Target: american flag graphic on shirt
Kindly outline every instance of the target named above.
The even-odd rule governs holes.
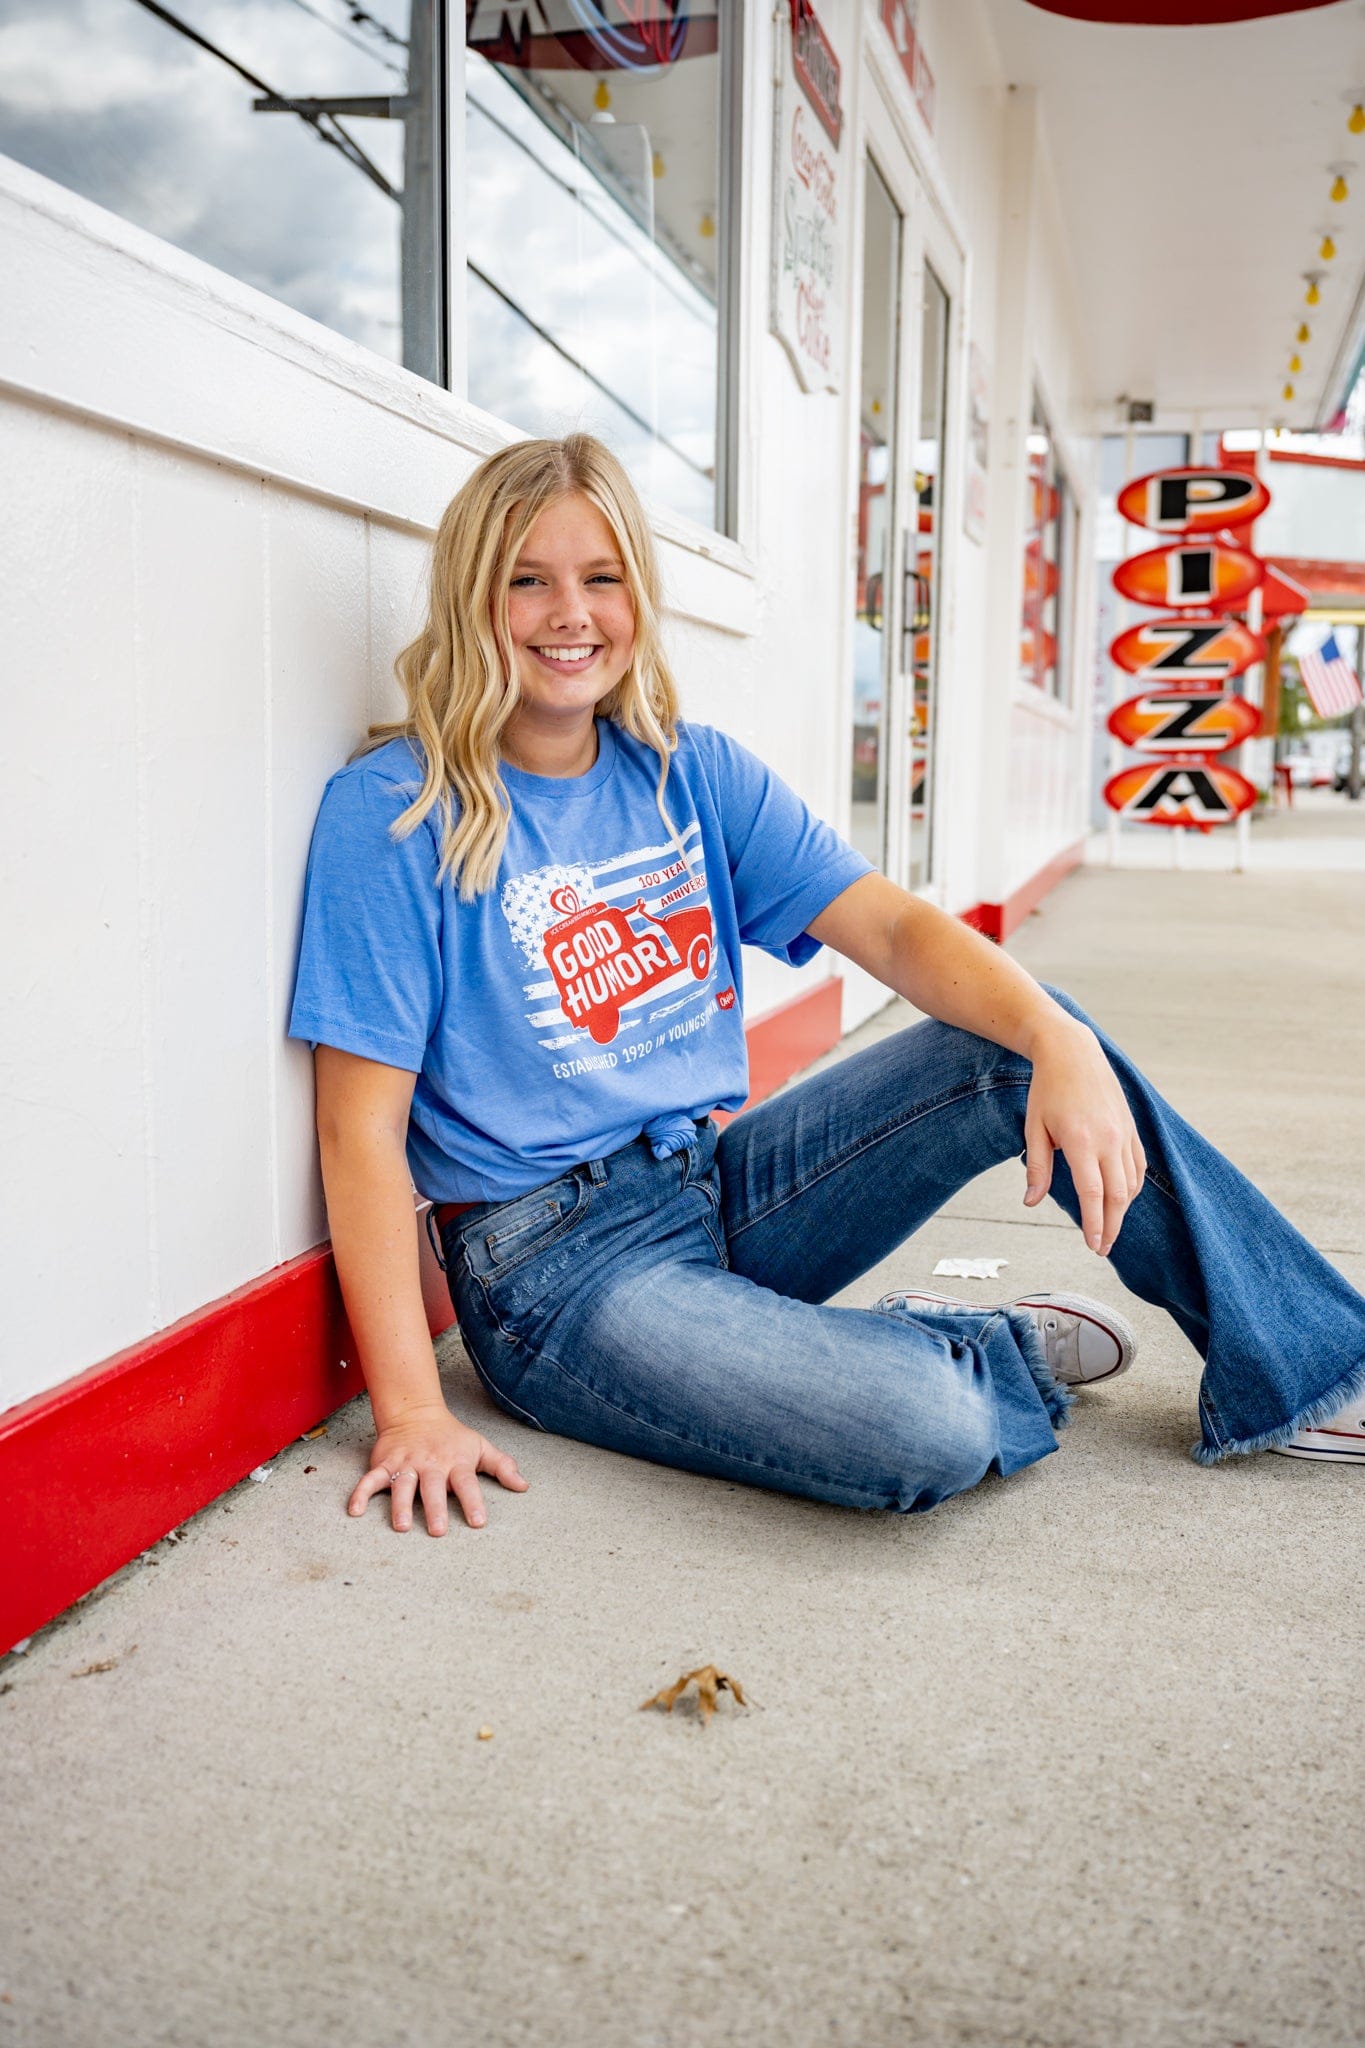
[[[640,1031],[685,1011],[733,1007],[733,987],[716,989],[716,940],[697,823],[683,833],[681,849],[671,844],[642,847],[592,863],[554,864],[514,876],[503,885],[500,901],[512,941],[533,976],[523,984],[527,1019],[547,1051],[559,1051],[585,1036],[607,1046],[623,1031]]]

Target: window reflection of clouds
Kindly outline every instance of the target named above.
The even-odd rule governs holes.
[[[467,186],[470,398],[531,432],[596,431],[617,449],[649,492],[707,525],[713,524],[718,321],[715,305],[611,190],[612,169],[628,178],[650,194],[653,155],[649,131],[637,124],[612,123],[599,134],[572,128],[566,140],[492,64],[468,53]],[[590,157],[606,153],[613,163],[600,174]]]
[[[292,115],[253,113],[251,86],[128,0],[0,0],[0,150],[391,359],[400,357],[399,262],[400,210]],[[279,90],[320,96],[402,90],[379,45],[372,59],[287,0],[248,0],[248,4],[178,0],[175,12]],[[358,119],[353,132],[392,183],[402,184],[403,123]],[[370,11],[402,33],[408,8],[391,0],[370,0]],[[320,11],[345,15],[319,0]]]

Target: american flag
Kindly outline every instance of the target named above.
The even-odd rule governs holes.
[[[1300,676],[1317,716],[1326,720],[1345,714],[1362,701],[1361,687],[1353,668],[1343,655],[1334,634],[1329,634],[1316,651],[1299,657]]]

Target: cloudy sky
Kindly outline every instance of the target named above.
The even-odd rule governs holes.
[[[392,360],[401,360],[400,207],[294,115],[252,111],[253,87],[132,0],[0,0],[0,150]],[[471,56],[468,219],[471,259],[608,388],[599,391],[493,293],[470,278],[470,398],[533,432],[587,426],[615,444],[649,492],[710,524],[716,376],[716,314],[707,297],[599,187],[574,150],[549,131],[492,67]],[[363,0],[369,22],[354,22],[348,0],[166,0],[171,10],[280,92],[312,96],[404,93],[410,0]],[[350,117],[346,126],[396,188],[403,178],[403,123]],[[649,131],[635,123],[612,140],[651,150]],[[652,445],[651,425],[679,452]]]

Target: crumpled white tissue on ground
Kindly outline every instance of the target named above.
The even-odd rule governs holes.
[[[1006,1258],[941,1258],[933,1269],[933,1275],[963,1279],[996,1280],[1008,1262]]]
[[[250,1471],[248,1478],[257,1483],[264,1483],[271,1475],[273,1468],[269,1465],[260,1465]]]

